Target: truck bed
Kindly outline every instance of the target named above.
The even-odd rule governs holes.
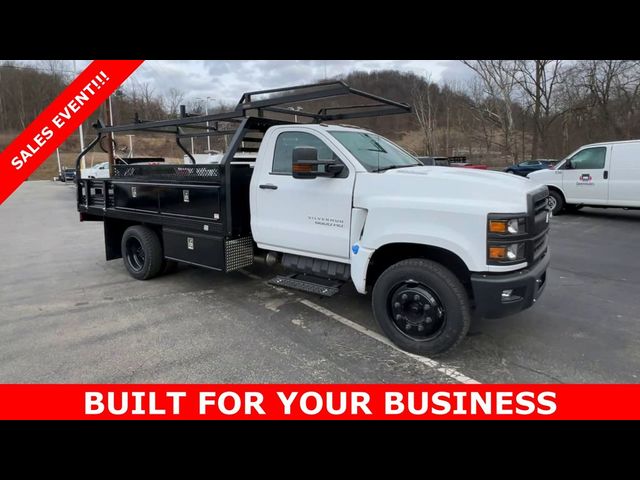
[[[238,164],[232,162],[230,166],[231,176],[230,203],[224,194],[224,168],[220,165],[117,165],[113,167],[113,177],[103,179],[80,179],[78,187],[78,208],[83,220],[104,221],[107,241],[107,259],[120,258],[119,247],[114,240],[110,245],[109,237],[118,238],[121,231],[130,224],[147,224],[157,229],[163,243],[166,258],[218,270],[231,271],[251,264],[253,260],[253,247],[249,218],[249,185],[253,167],[245,162]]]

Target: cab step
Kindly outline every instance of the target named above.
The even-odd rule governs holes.
[[[288,275],[279,275],[266,282],[272,285],[289,288],[319,295],[330,297],[339,292],[339,288],[345,283],[340,281],[327,279],[305,274],[292,274]]]

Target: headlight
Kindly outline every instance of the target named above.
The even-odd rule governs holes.
[[[489,264],[498,265],[510,265],[520,263],[526,261],[525,242],[527,238],[526,214],[491,213],[488,217],[487,222],[487,260]]]
[[[518,234],[525,233],[525,221],[524,216],[520,218],[504,219],[490,219],[488,222],[488,232],[494,234],[516,235]]]
[[[524,242],[517,243],[500,245],[490,245],[488,249],[488,259],[494,263],[510,262],[524,261],[525,253],[525,249]]]

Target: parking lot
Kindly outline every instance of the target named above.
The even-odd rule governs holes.
[[[458,349],[434,361],[409,355],[390,346],[381,335],[370,311],[370,296],[361,296],[349,285],[332,299],[273,288],[265,283],[274,274],[259,265],[230,275],[184,266],[173,274],[142,283],[129,277],[120,261],[105,262],[101,223],[78,223],[74,186],[44,181],[27,182],[0,207],[0,383],[82,383],[86,382],[141,383],[308,382],[339,383],[470,382],[495,383],[562,382],[637,383],[640,379],[640,211],[588,209],[553,218],[550,243],[552,261],[545,293],[533,308],[512,317],[496,320],[476,319],[467,338]]]

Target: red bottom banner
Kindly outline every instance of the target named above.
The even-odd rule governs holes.
[[[389,385],[369,384],[332,385],[322,384],[238,384],[198,385],[176,384],[172,385],[46,384],[0,384],[0,420],[39,420],[190,419],[321,420],[458,419],[494,419],[607,420],[640,419],[640,385]]]

